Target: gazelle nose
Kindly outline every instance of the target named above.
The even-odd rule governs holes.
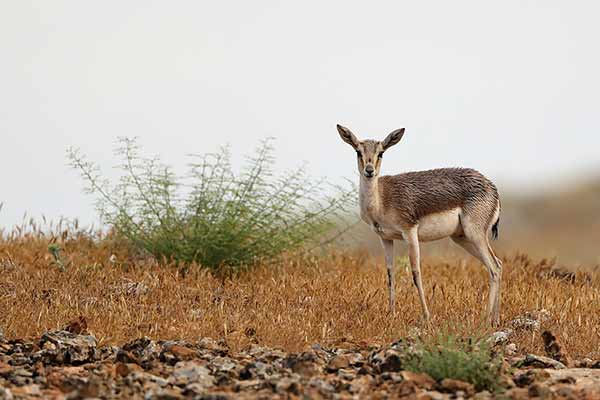
[[[372,177],[374,172],[374,167],[371,165],[367,165],[365,168],[365,176],[368,177]]]

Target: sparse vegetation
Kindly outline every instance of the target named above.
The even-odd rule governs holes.
[[[301,350],[315,343],[335,343],[341,340],[385,344],[407,336],[417,327],[424,338],[436,336],[439,326],[459,325],[448,333],[467,338],[474,332],[491,332],[485,322],[484,306],[487,293],[487,272],[475,260],[467,257],[440,260],[424,256],[423,267],[426,295],[431,305],[432,320],[430,325],[424,325],[420,318],[418,297],[409,273],[400,266],[397,274],[398,314],[391,318],[387,312],[386,279],[382,259],[358,251],[330,252],[325,256],[282,256],[275,269],[268,265],[259,265],[251,271],[241,272],[237,279],[223,280],[200,268],[185,268],[177,263],[138,256],[125,242],[65,230],[48,235],[39,229],[26,234],[8,233],[0,235],[0,327],[9,338],[20,338],[39,335],[48,329],[60,328],[79,316],[86,316],[90,331],[104,343],[121,343],[144,336],[160,339],[183,339],[195,341],[200,335],[224,340],[235,350],[252,343],[282,347],[290,351]],[[600,277],[594,273],[587,279],[566,280],[544,272],[551,263],[534,261],[523,254],[504,258],[501,324],[514,330],[510,340],[515,342],[520,353],[543,354],[544,348],[538,334],[547,328],[560,336],[566,351],[573,357],[600,358],[600,316],[597,311],[600,300]],[[510,322],[525,313],[545,308],[549,316],[536,333],[526,326],[515,327]],[[67,267],[67,274],[60,271],[48,249],[50,243],[59,244],[61,260]]]
[[[197,264],[218,272],[228,271],[232,268],[254,265],[277,257],[284,253],[316,245],[331,238],[339,228],[349,206],[355,201],[355,191],[325,186],[324,181],[307,177],[302,167],[277,177],[273,173],[272,147],[269,140],[262,143],[241,173],[237,174],[232,170],[228,148],[224,148],[218,153],[201,156],[193,156],[186,176],[177,176],[170,167],[161,163],[159,158],[143,158],[135,139],[121,138],[116,152],[122,161],[119,167],[124,173],[117,183],[112,184],[100,175],[98,166],[88,160],[77,150],[68,150],[68,158],[71,166],[80,172],[87,185],[87,190],[97,197],[97,208],[103,220],[120,235],[157,258]]]
[[[467,339],[461,338],[449,333],[441,333],[432,337],[421,339],[417,344],[416,349],[407,360],[406,368],[414,372],[426,373],[439,382],[446,378],[459,380],[472,383],[478,391],[487,390],[494,392],[500,388],[502,357],[493,354],[490,343],[484,339],[471,338]]]

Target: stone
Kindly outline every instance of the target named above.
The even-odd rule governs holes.
[[[458,380],[445,378],[440,383],[440,388],[445,392],[451,393],[455,393],[461,391],[470,397],[475,393],[475,389],[473,384]]]
[[[417,384],[413,381],[402,381],[396,386],[397,390],[396,395],[401,398],[407,397],[412,398],[416,397],[416,393],[421,390],[420,389]]]
[[[567,369],[558,370],[550,369],[546,370],[549,376],[548,380],[550,384],[559,383],[575,382],[578,387],[584,388],[595,387],[600,388],[600,370],[596,369],[576,368],[571,368]]]
[[[119,362],[115,364],[115,375],[121,377],[125,377],[127,376],[133,372],[141,372],[142,368],[137,364],[131,363],[125,363]]]
[[[90,335],[79,335],[64,331],[51,331],[43,334],[39,343],[41,350],[34,354],[34,361],[40,360],[46,364],[73,364],[75,365],[90,362],[95,360],[97,342],[96,338]]]
[[[335,390],[334,386],[333,386],[325,380],[320,378],[319,378],[314,377],[309,380],[308,385],[309,386],[316,388],[322,395],[329,395],[335,391]]]
[[[236,392],[243,391],[253,390],[255,391],[261,388],[263,384],[263,382],[259,379],[254,379],[250,380],[246,380],[237,382],[234,389]]]
[[[530,399],[528,389],[524,388],[514,388],[507,390],[504,394],[505,398],[507,398],[513,400],[526,400]]]
[[[402,368],[402,360],[400,355],[398,351],[392,350],[387,350],[382,354],[380,358],[374,360],[376,365],[379,369],[380,372],[399,372]]]
[[[13,400],[14,398],[13,394],[11,390],[7,388],[4,388],[0,386],[0,400]]]
[[[592,368],[594,364],[594,362],[592,359],[588,358],[582,358],[584,359],[577,360],[573,363],[573,367],[578,368]],[[599,365],[600,367],[600,362]]]
[[[492,394],[489,391],[485,390],[484,390],[473,395],[472,400],[491,400],[494,398]]]
[[[0,361],[0,376],[6,377],[12,373],[14,369],[14,367],[2,361]]]
[[[252,344],[240,351],[232,352],[224,342],[203,338],[196,344],[180,341],[156,341],[146,338],[137,339],[122,346],[105,346],[96,349],[96,341],[72,332],[51,331],[48,337],[37,341],[9,340],[0,343],[0,400],[7,398],[149,398],[170,399],[189,398],[219,400],[233,398],[340,398],[395,398],[404,397],[426,400],[474,398],[480,400],[487,400],[497,396],[484,391],[477,394],[471,383],[448,379],[437,382],[428,375],[402,370],[403,358],[418,351],[409,341],[400,340],[389,345],[358,344],[347,340],[340,341],[342,348],[316,345],[300,353],[287,353],[281,350]],[[507,357],[500,369],[500,386],[509,398],[600,399],[600,369],[582,368],[562,368],[550,357],[530,355],[526,357]],[[592,360],[579,360],[575,365],[592,366]],[[508,374],[516,368],[514,375]]]
[[[339,369],[337,372],[338,377],[347,381],[351,381],[355,379],[357,375],[354,369],[353,369],[347,368],[349,369]]]
[[[311,377],[318,374],[322,372],[322,368],[319,362],[319,358],[315,354],[311,352],[306,352],[296,355],[291,355],[284,359],[283,364],[286,368],[292,369],[292,372],[297,373],[305,377]]]
[[[226,373],[230,375],[233,375],[236,369],[237,365],[231,358],[227,357],[216,357],[210,361],[209,365],[210,369],[216,372]]]
[[[365,359],[363,355],[359,352],[352,352],[350,353],[345,353],[344,356],[348,358],[350,365],[353,366],[359,367],[365,364]]]
[[[193,349],[186,347],[178,345],[172,345],[168,349],[175,358],[175,359],[179,361],[183,361],[190,360],[197,357],[198,355],[197,351]]]
[[[424,373],[416,373],[409,371],[401,371],[400,374],[402,376],[403,380],[407,382],[411,382],[415,383],[418,388],[429,390],[432,390],[436,384],[436,381],[428,375]]]
[[[124,350],[118,350],[115,356],[115,361],[122,363],[127,363],[127,364],[131,363],[140,364],[140,359],[135,355],[132,352]]]
[[[536,381],[545,381],[550,378],[550,374],[547,370],[543,369],[530,369],[532,370],[517,371],[513,377],[513,380],[516,385],[520,387],[526,387]]]
[[[168,400],[178,400],[184,398],[180,390],[173,388],[164,388],[152,388],[146,391],[144,397],[145,399]]]
[[[133,358],[137,360],[142,363],[150,361],[154,359],[158,359],[162,350],[162,346],[161,346],[149,338],[143,337],[129,342],[122,346],[122,351],[126,352]]]
[[[369,392],[370,388],[373,383],[374,379],[371,375],[363,375],[352,381],[349,388],[348,387],[348,392],[352,394],[359,395],[365,394]]]
[[[510,343],[506,345],[505,350],[505,354],[508,356],[512,356],[516,354],[517,352],[517,345],[514,343]]]
[[[506,330],[502,331],[499,331],[495,332],[491,335],[489,340],[493,345],[497,345],[505,343],[509,340],[509,337],[512,332],[512,330]]]
[[[543,383],[539,382],[534,382],[529,386],[528,391],[528,395],[532,397],[536,397],[542,399],[548,399],[552,397],[552,392],[548,386]]]
[[[214,385],[215,381],[213,376],[211,376],[210,370],[204,366],[198,364],[194,362],[189,361],[187,362],[178,362],[175,366],[171,376],[173,385],[174,384],[182,387],[192,383],[198,384],[205,388],[208,388]]]
[[[39,385],[35,384],[30,385],[17,387],[11,389],[12,394],[15,398],[34,397],[41,397],[41,390]]]
[[[328,372],[335,372],[339,370],[340,369],[344,369],[349,367],[350,365],[350,360],[345,356],[341,355],[337,355],[332,358],[331,359],[328,363],[326,368]]]
[[[269,364],[259,361],[248,364],[240,371],[239,378],[242,379],[250,379],[256,377],[264,379],[270,377],[274,373],[273,369]]]
[[[204,337],[199,339],[198,346],[200,349],[207,350],[214,353],[219,356],[225,356],[229,353],[229,349],[225,343],[211,339],[211,338]]]
[[[448,395],[446,395],[436,391],[422,391],[416,395],[416,399],[419,400],[444,400],[448,398]]]
[[[530,354],[528,354],[525,358],[523,362],[523,366],[532,366],[536,368],[545,368],[564,369],[567,367],[559,361],[554,360],[548,357],[541,356]]]
[[[558,396],[565,399],[575,399],[577,398],[578,390],[577,390],[570,384],[561,384],[553,386],[553,392]]]
[[[505,375],[501,375],[499,378],[499,385],[501,388],[508,389],[514,388],[516,385],[512,378],[509,376]]]
[[[279,380],[276,384],[275,389],[277,393],[286,394],[292,394],[298,396],[302,393],[302,386],[298,380],[290,377],[286,377]]]

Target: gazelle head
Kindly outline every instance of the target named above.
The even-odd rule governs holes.
[[[383,154],[386,150],[400,141],[404,133],[404,128],[398,129],[390,133],[383,141],[369,140],[360,141],[349,129],[338,124],[337,127],[340,137],[354,148],[357,154],[357,161],[359,173],[368,180],[379,175]]]

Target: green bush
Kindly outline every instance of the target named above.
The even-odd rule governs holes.
[[[405,368],[413,372],[426,373],[439,382],[446,378],[459,380],[472,383],[478,391],[487,390],[494,392],[499,391],[502,363],[502,359],[498,355],[494,356],[489,342],[485,340],[479,340],[473,341],[473,339],[464,340],[449,334],[441,334],[434,339],[421,339],[416,343],[415,350],[406,360]]]
[[[97,166],[75,149],[69,149],[67,153],[70,165],[80,172],[87,185],[87,191],[97,196],[96,206],[103,221],[138,247],[157,257],[189,263],[194,262],[218,272],[229,271],[261,261],[272,259],[286,252],[313,248],[336,235],[350,205],[354,204],[355,192],[328,185],[322,180],[315,180],[306,176],[302,167],[276,177],[273,172],[273,150],[270,140],[263,141],[240,173],[236,174],[231,167],[229,148],[222,148],[219,152],[202,156],[190,156],[189,171],[185,176],[178,176],[157,158],[146,158],[140,155],[140,149],[135,139],[120,138],[115,153],[123,160],[119,166],[123,173],[115,184],[102,177]]]

